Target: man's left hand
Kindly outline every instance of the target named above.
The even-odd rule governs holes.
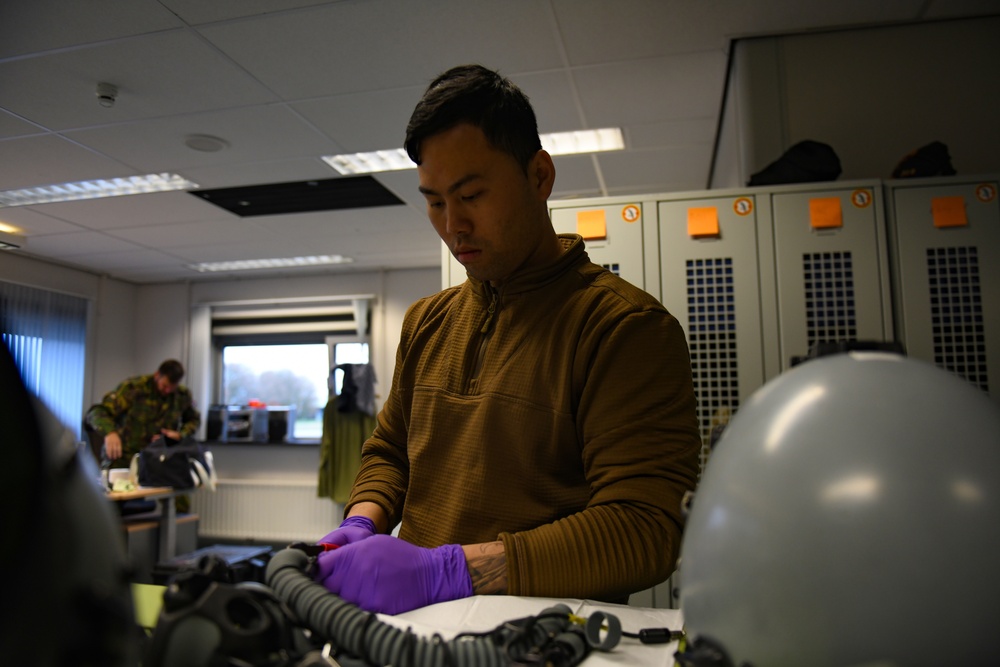
[[[178,441],[182,439],[179,431],[172,430],[164,428],[161,428],[161,435],[167,438]]]
[[[318,555],[317,581],[330,591],[368,611],[395,614],[437,603],[472,596],[473,588],[461,545],[446,545],[432,549],[422,548],[388,535],[376,535]]]

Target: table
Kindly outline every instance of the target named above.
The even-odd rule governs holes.
[[[503,622],[537,614],[558,603],[566,604],[575,614],[587,617],[595,611],[600,611],[618,616],[624,631],[635,632],[643,628],[660,627],[683,628],[683,616],[681,610],[634,607],[577,599],[536,598],[498,595],[494,596],[477,596],[433,605],[393,616],[377,613],[379,620],[403,630],[409,629],[415,634],[430,639],[436,632],[448,641],[461,631],[488,631]],[[618,646],[608,652],[594,651],[581,663],[582,667],[634,666],[645,667],[671,667],[675,665],[674,654],[678,649],[678,642],[655,645],[645,645],[634,639],[623,637]],[[142,627],[152,628],[156,624],[163,600],[164,586],[133,584],[133,596],[136,601],[136,618]]]
[[[644,628],[664,627],[679,631],[683,626],[682,610],[634,607],[588,600],[543,598],[511,596],[475,596],[467,598],[433,605],[394,616],[378,614],[379,620],[404,630],[410,628],[416,634],[429,638],[438,632],[446,641],[462,631],[478,632],[491,630],[503,622],[536,614],[558,603],[566,604],[574,614],[588,618],[596,610],[617,616],[624,631],[635,633]],[[675,664],[674,654],[678,649],[678,642],[645,645],[635,639],[623,637],[617,647],[608,652],[592,651],[583,663],[583,667],[598,667],[616,665],[659,667],[671,667]]]
[[[139,487],[130,491],[108,491],[106,495],[108,499],[117,502],[123,502],[128,500],[145,499],[157,501],[160,507],[159,528],[159,557],[162,562],[176,555],[176,510],[175,497],[191,491],[189,490],[176,490],[171,487]]]

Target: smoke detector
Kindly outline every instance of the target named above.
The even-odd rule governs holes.
[[[196,134],[187,136],[184,142],[186,146],[194,150],[202,152],[218,152],[228,147],[229,143],[221,138],[209,135]]]
[[[118,93],[118,90],[116,86],[112,84],[104,82],[97,83],[96,92],[99,104],[103,107],[108,108],[113,107],[116,101]]]

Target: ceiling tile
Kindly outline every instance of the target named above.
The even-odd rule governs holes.
[[[589,126],[597,127],[716,116],[720,110],[725,77],[726,57],[720,53],[704,52],[574,69],[574,77],[580,92],[581,102]]]
[[[78,225],[41,212],[34,207],[21,206],[17,207],[0,207],[0,222],[15,226],[28,236],[47,234],[68,233],[86,231],[84,227]]]
[[[337,173],[317,155],[289,159],[282,159],[187,166],[183,168],[184,176],[204,188],[221,188],[275,182],[284,182],[323,178],[328,178]]]
[[[113,124],[133,120],[270,102],[276,99],[266,88],[188,29],[178,29],[162,33],[56,52],[36,57],[0,61],[0,90],[18,88],[18,96],[3,100],[3,107],[47,128],[55,130]],[[118,87],[117,101],[111,109],[103,107],[97,102],[96,87],[98,82],[107,82]],[[22,81],[37,81],[45,84],[26,87],[17,84]]]
[[[529,98],[535,112],[539,132],[545,133],[571,131],[581,129],[595,129],[599,126],[586,123],[581,109],[577,101],[578,94],[574,88],[573,76],[566,70],[553,71],[514,75],[509,78],[522,89]]]
[[[182,191],[176,191],[54,203],[32,206],[37,211],[56,218],[71,221],[75,224],[89,229],[98,230],[121,228],[130,228],[197,220],[227,218],[230,214],[195,198]]]
[[[166,269],[174,269],[184,263],[181,259],[173,256],[169,253],[150,248],[139,248],[126,250],[122,249],[105,252],[96,252],[87,256],[87,261],[102,264],[109,264],[114,265],[116,270],[129,270],[146,269],[160,267]]]
[[[276,13],[314,5],[329,4],[330,0],[213,0],[209,3],[202,0],[161,0],[162,4],[188,23],[194,25],[222,21],[231,19],[265,14],[272,15]]]
[[[556,13],[570,65],[575,66],[640,59],[700,51],[724,52],[728,44],[724,31],[719,29],[719,21],[729,13],[747,14],[753,11],[750,5],[740,2],[680,2],[673,0],[621,0],[614,2],[602,2],[570,0],[553,0],[552,4]]]
[[[262,231],[259,227],[248,225],[248,221],[234,217],[230,219],[210,220],[201,220],[193,222],[166,223],[150,226],[107,230],[106,234],[146,247],[168,249],[189,247],[196,245],[226,244],[249,235],[262,236]],[[267,236],[269,241],[275,241],[276,237]]]
[[[590,155],[569,155],[565,156],[556,156],[554,160],[556,175],[553,194],[553,198],[574,198],[591,194],[596,196],[601,193],[600,182],[597,175],[595,158]]]
[[[199,30],[216,46],[286,100],[399,87],[424,86],[443,69],[468,62],[478,62],[503,70],[505,74],[562,66],[554,30],[544,3],[524,2],[498,3],[471,3],[464,0],[441,0],[421,4],[416,12],[410,0],[381,0],[374,2],[334,3],[299,11],[204,27]]]
[[[625,134],[626,146],[648,149],[652,148],[675,146],[693,143],[704,145],[713,143],[717,128],[717,119],[715,115],[710,115],[702,118],[671,120],[649,123],[642,123],[632,124],[627,127]]]
[[[0,108],[0,140],[7,138],[18,137],[28,135],[36,135],[44,132],[38,126],[20,118]]]
[[[294,256],[279,249],[280,241],[270,233],[262,234],[243,234],[223,242],[171,247],[170,252],[189,263],[232,261],[243,259],[263,259],[287,257]],[[309,254],[318,254],[318,249]]]
[[[134,166],[142,172],[182,171],[189,167],[235,163],[271,161],[311,155],[319,156],[341,151],[339,145],[329,140],[281,103],[198,114],[173,116],[133,123],[69,132],[66,136],[92,149]],[[201,152],[188,148],[183,141],[191,134],[204,134],[218,137],[230,144],[224,150],[214,153]]]
[[[636,151],[627,154],[605,153],[597,157],[610,194],[657,193],[675,190],[692,190],[707,188],[710,163],[710,145],[702,146],[694,145],[670,148]]]
[[[0,161],[0,190],[5,190],[93,179],[137,175],[137,171],[70,141],[54,135],[35,136],[0,141],[0,153],[3,157]]]
[[[27,2],[7,0],[0,2],[0,59],[23,54],[40,52],[173,28],[183,24],[157,0],[88,0],[84,2],[66,2],[62,0],[31,0]]]
[[[126,253],[140,250],[139,246],[123,240],[112,238],[98,232],[76,232],[78,233],[55,234],[29,237],[26,248],[29,253],[39,252],[46,256],[63,259],[83,256],[95,253],[104,253],[111,251]]]
[[[343,152],[356,152],[389,149],[402,147],[409,118],[425,87],[421,86],[341,95],[309,100],[288,105],[344,148]],[[388,140],[393,141],[388,145],[379,145]]]

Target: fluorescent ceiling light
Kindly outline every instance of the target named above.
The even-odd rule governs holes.
[[[198,272],[209,272],[232,271],[294,267],[299,268],[347,263],[353,262],[352,258],[345,257],[338,255],[324,255],[318,256],[241,260],[213,262],[205,262],[189,266]]]
[[[540,136],[543,148],[552,155],[560,155],[586,153],[620,150],[624,149],[623,135],[619,128],[604,128],[606,129],[588,130],[554,133]]]
[[[552,155],[560,155],[620,150],[624,149],[623,135],[619,128],[606,128],[602,129],[554,133],[540,135],[542,147]],[[408,169],[416,167],[403,148],[370,152],[325,156],[321,158],[342,175],[351,175]]]
[[[19,206],[138,194],[164,191],[197,189],[198,185],[175,174],[165,173],[48,185],[0,192],[0,206]]]
[[[412,162],[403,148],[389,150],[385,150],[363,153],[346,154],[330,156],[324,156],[321,158],[342,175],[351,175],[408,169],[415,168],[416,164]]]
[[[18,249],[24,246],[26,237],[0,229],[0,250],[11,250]]]

